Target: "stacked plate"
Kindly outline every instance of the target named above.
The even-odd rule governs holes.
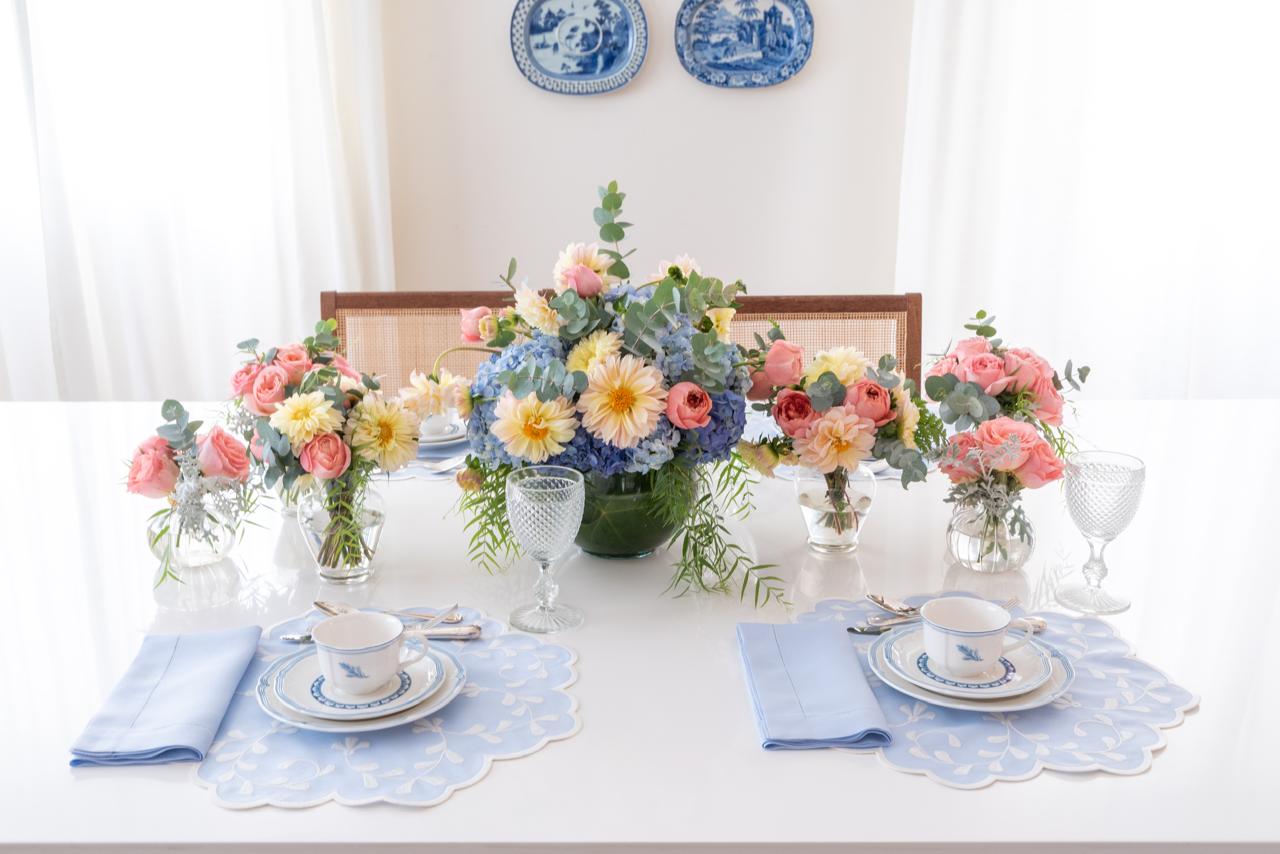
[[[1075,672],[1069,660],[1056,648],[1034,637],[1026,645],[1007,653],[991,671],[972,677],[959,677],[944,673],[932,665],[924,648],[923,631],[919,625],[902,627],[880,637],[867,653],[871,669],[886,684],[904,694],[931,704],[952,709],[998,712],[1024,711],[1051,703],[1068,690],[1075,678]]]
[[[275,661],[259,678],[256,693],[259,704],[270,717],[302,729],[330,733],[364,732],[391,728],[415,721],[441,709],[456,697],[466,681],[466,670],[454,653],[442,647],[431,646],[424,657],[408,666],[375,692],[355,695],[336,690],[326,680],[314,649],[308,649]]]

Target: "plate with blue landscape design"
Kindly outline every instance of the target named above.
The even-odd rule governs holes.
[[[514,59],[521,72],[536,86],[551,92],[581,95],[607,92],[623,86],[635,76],[644,60],[648,41],[647,22],[638,0],[519,0],[513,12],[511,24],[511,43]]]
[[[781,83],[798,73],[808,60],[813,46],[813,17],[805,0],[684,0],[678,12],[675,34],[676,48],[681,62],[688,72],[703,83],[726,88],[758,88]]]

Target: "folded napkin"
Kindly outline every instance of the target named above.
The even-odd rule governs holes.
[[[147,635],[131,666],[72,747],[71,766],[153,764],[202,759],[214,737],[236,689],[256,651],[262,628],[252,626],[189,635]]]
[[[829,747],[870,748],[891,744],[887,722],[867,682],[855,644],[841,623],[818,622],[795,624],[739,624],[737,630],[748,685],[764,749],[808,749]]]

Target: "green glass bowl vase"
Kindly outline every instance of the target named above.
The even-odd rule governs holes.
[[[582,523],[575,542],[587,553],[595,556],[618,559],[646,557],[665,544],[675,531],[675,526],[664,523],[657,513],[652,501],[654,474],[623,473],[611,476],[594,473],[584,473],[585,503]]]

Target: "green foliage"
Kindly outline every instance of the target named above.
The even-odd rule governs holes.
[[[674,322],[680,310],[681,297],[674,280],[668,278],[659,283],[650,299],[642,303],[632,303],[628,305],[624,316],[623,345],[628,352],[643,357],[651,357],[661,346],[660,339],[667,327]]]
[[[805,390],[809,396],[814,410],[820,413],[826,412],[833,406],[843,404],[847,392],[845,386],[841,384],[834,372],[826,371],[821,374],[818,379],[808,385]]]
[[[600,199],[600,205],[593,209],[593,218],[597,226],[600,239],[616,246],[613,250],[601,250],[614,261],[606,272],[623,280],[630,278],[630,271],[624,260],[630,253],[623,254],[616,247],[625,238],[626,230],[633,224],[618,220],[626,194],[619,191],[617,181],[611,181],[607,186],[598,188]]]
[[[694,382],[710,393],[718,393],[724,391],[725,385],[720,375],[723,371],[723,358],[725,353],[732,345],[720,340],[714,330],[695,333],[691,339],[694,367],[693,371],[682,378]]]
[[[587,388],[587,375],[580,371],[568,371],[563,361],[553,360],[544,367],[540,367],[528,361],[515,371],[505,371],[498,375],[498,381],[512,392],[514,397],[522,398],[535,393],[540,401],[546,402],[560,397],[571,398]]]
[[[695,324],[704,317],[708,309],[737,307],[736,296],[745,291],[745,286],[739,281],[726,285],[722,280],[712,277],[704,277],[693,270],[681,289],[684,301],[691,319]],[[678,273],[678,268],[672,268]]]
[[[185,450],[194,445],[196,433],[203,421],[190,421],[188,412],[179,401],[168,399],[162,403],[161,413],[166,423],[157,428],[157,434],[167,442],[175,452]]]
[[[1001,343],[1000,339],[996,338],[996,331],[993,324],[996,318],[993,314],[989,316],[985,310],[979,310],[969,322],[964,324],[964,328],[973,332],[979,336],[989,339],[993,349],[999,347]]]
[[[1077,392],[1081,390],[1081,384],[1086,381],[1091,371],[1091,367],[1085,366],[1080,367],[1078,371],[1074,369],[1072,361],[1068,360],[1065,367],[1064,374],[1065,383]],[[1063,380],[1055,373],[1053,380],[1055,388],[1059,391],[1063,390]]]
[[[322,565],[336,567],[340,566],[354,567],[367,558],[372,558],[373,552],[363,538],[364,516],[364,503],[371,472],[371,466],[352,465],[341,477],[325,482],[322,487],[324,491],[324,504],[329,517],[316,558]],[[286,487],[292,485],[286,479]]]
[[[573,289],[567,289],[549,301],[550,306],[556,310],[563,322],[559,333],[560,337],[571,342],[577,340],[606,325],[609,320],[599,300],[583,300]]]
[[[897,360],[893,355],[887,354],[880,358],[877,368],[867,368],[866,377],[872,381],[877,383],[886,389],[893,389],[900,383],[901,379],[898,374],[894,373],[897,366]]]
[[[336,351],[340,348],[340,342],[336,334],[337,326],[337,320],[330,318],[317,322],[314,328],[314,334],[304,339],[303,344],[307,349],[310,356],[314,357],[318,353]],[[263,362],[269,362],[274,359],[275,349],[273,348]]]
[[[469,534],[468,558],[491,574],[504,570],[518,554],[518,548],[511,530],[506,508],[506,477],[514,468],[507,463],[491,470],[486,469],[476,458],[468,456],[466,467],[479,475],[479,488],[473,491],[462,491],[457,507],[465,518],[464,529]]]
[[[508,267],[505,275],[500,273],[498,277],[500,281],[504,283],[513,291],[518,290],[514,282],[514,278],[517,270],[517,260],[513,256],[509,261]]]
[[[974,383],[962,382],[952,374],[927,377],[925,384],[926,392],[931,399],[939,403],[939,415],[945,424],[954,424],[957,431],[965,431],[1000,414],[1002,410],[1001,402],[987,394]]]
[[[931,459],[939,457],[947,443],[947,433],[945,423],[928,408],[926,401],[913,394],[913,400],[919,411],[919,420],[915,433],[915,443],[925,457]]]

